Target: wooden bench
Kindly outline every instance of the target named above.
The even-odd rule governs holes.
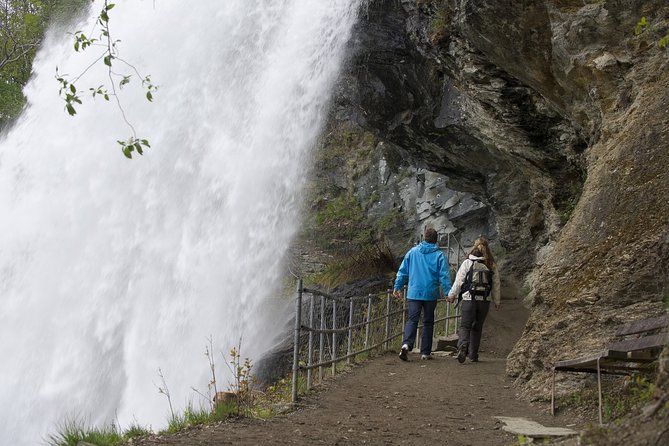
[[[597,373],[599,406],[599,421],[602,425],[602,407],[601,374],[619,374],[629,375],[635,373],[649,373],[655,370],[655,363],[666,342],[666,334],[661,331],[668,325],[669,319],[666,315],[655,318],[640,320],[620,325],[615,332],[615,340],[607,346],[605,350],[598,354],[575,359],[558,361],[553,368],[551,403],[551,414],[555,415],[555,376],[557,371]]]

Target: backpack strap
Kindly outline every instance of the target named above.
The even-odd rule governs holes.
[[[475,263],[479,260],[474,261],[473,259],[472,264],[467,273],[465,277],[465,280],[460,290],[460,292],[458,298],[458,302],[462,300],[465,292],[469,291],[473,278],[473,272]]]

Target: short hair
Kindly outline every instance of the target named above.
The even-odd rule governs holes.
[[[424,237],[426,242],[436,244],[438,239],[438,235],[436,230],[432,228],[426,228]]]

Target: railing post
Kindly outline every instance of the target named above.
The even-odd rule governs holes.
[[[349,313],[348,332],[347,355],[347,364],[351,364],[351,357],[350,357],[352,350],[352,330],[354,311],[354,303],[353,299],[350,299]]]
[[[423,327],[421,320],[419,315],[419,320],[418,322],[416,338],[414,348],[418,350],[420,349],[421,339],[421,335]]]
[[[445,335],[448,336],[449,335],[450,321],[451,303],[447,301],[446,302],[446,314],[445,331]]]
[[[447,242],[447,259],[450,258],[451,251],[450,244],[451,235],[452,234],[448,233]],[[449,272],[450,270],[450,260],[449,263]]]
[[[315,297],[311,294],[310,305],[309,325],[308,348],[308,366],[311,366],[313,363],[313,340],[314,318],[314,303]],[[307,372],[307,390],[311,389],[312,383],[312,369],[308,367]]]
[[[298,278],[297,294],[295,308],[295,319],[294,342],[293,362],[292,373],[292,387],[291,400],[293,407],[296,405],[297,399],[297,381],[299,370],[299,357],[301,318],[302,298],[302,279]]]
[[[333,331],[332,336],[332,375],[334,376],[336,373],[336,333],[337,332]],[[336,331],[336,301],[334,298],[332,301],[332,329]]]
[[[402,333],[404,333],[405,325],[406,325],[407,309],[407,305],[406,307],[407,302],[406,298],[407,288],[405,287],[402,291],[402,316],[401,321],[402,323],[400,329]],[[402,339],[403,343],[404,339]]]
[[[371,313],[372,300],[372,296],[371,292],[368,296],[367,318],[366,321],[365,342],[365,348],[368,348],[369,344],[370,327]]]
[[[319,363],[323,363],[324,359],[324,352],[325,336],[324,331],[326,327],[325,318],[325,297],[321,295],[320,304],[320,324],[319,345]],[[324,367],[321,365],[319,368],[319,382],[322,382],[323,380]]]
[[[458,305],[456,309],[455,320],[455,331],[457,332],[459,328],[461,323],[462,302],[461,300],[460,305]]]
[[[385,350],[389,350],[390,324],[390,311],[391,297],[391,293],[388,289],[386,300],[386,307],[385,330],[385,341],[384,345]]]

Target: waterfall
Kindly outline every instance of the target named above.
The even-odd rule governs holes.
[[[131,136],[117,105],[86,96],[75,117],[68,116],[58,95],[55,69],[75,77],[101,53],[96,47],[75,54],[72,37],[54,31],[36,57],[33,78],[25,90],[29,105],[15,126],[0,140],[0,396],[0,444],[25,445],[39,443],[61,420],[79,418],[95,426],[115,422],[124,427],[132,422],[158,429],[165,426],[170,412],[166,399],[157,389],[161,369],[176,407],[199,401],[190,387],[206,392],[210,372],[204,351],[211,335],[223,389],[229,380],[223,356],[242,339],[241,356],[256,358],[269,348],[290,318],[291,300],[278,298],[285,276],[284,257],[299,225],[300,196],[309,163],[309,152],[317,139],[357,12],[359,0],[163,0],[159,2],[120,0],[110,14],[112,39],[119,39],[120,56],[150,76],[159,89],[152,104],[144,98],[137,75],[121,92],[122,108],[140,137],[149,139],[152,147],[128,161],[115,141]],[[100,62],[76,84],[80,91],[105,83],[107,72]],[[79,28],[92,37],[93,14]],[[94,3],[92,12],[101,10],[101,2]],[[114,69],[129,71],[119,61]]]

